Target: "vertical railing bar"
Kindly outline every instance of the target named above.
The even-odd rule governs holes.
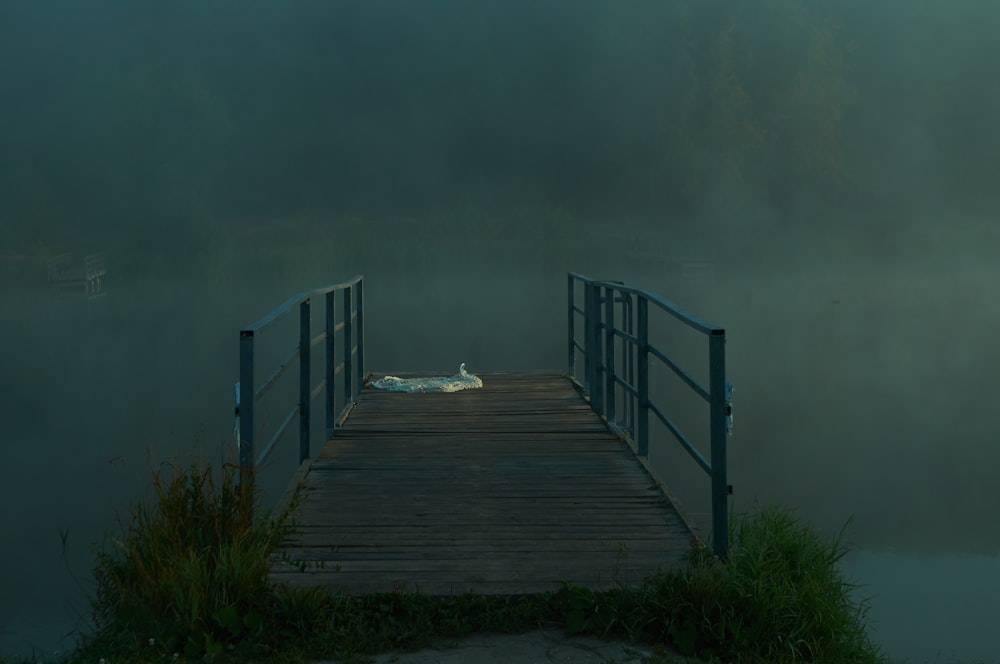
[[[621,330],[636,342],[622,338],[622,359],[627,377],[623,382],[635,386],[636,395],[623,390],[622,408],[627,410],[627,430],[635,441],[637,456],[648,460],[650,443],[649,416],[654,407],[651,399],[649,358],[651,351],[649,336],[649,298],[653,297],[658,306],[665,307],[686,323],[694,325],[698,321],[689,315],[669,309],[670,305],[644,291],[630,288],[627,294],[622,284]],[[618,425],[616,384],[619,377],[616,367],[615,346],[619,328],[616,322],[614,307],[618,282],[595,282],[582,278],[584,290],[584,340],[585,390],[595,411],[609,422]],[[698,323],[696,327],[709,336],[710,410],[712,525],[713,553],[720,559],[727,558],[729,543],[728,520],[728,500],[733,488],[728,484],[726,447],[730,406],[728,399],[729,386],[726,380],[725,355],[725,330]],[[574,348],[567,357],[569,371],[575,372],[575,332],[573,320],[567,320],[567,343]],[[571,274],[567,281],[567,317],[572,319],[574,312],[574,280]],[[637,297],[637,306],[633,307],[632,294]]]
[[[601,335],[603,312],[601,305],[601,288],[595,284],[592,288],[593,310],[592,324],[593,354],[593,367],[591,403],[594,410],[600,415],[604,414],[603,382],[602,377],[603,366],[602,349],[603,345]]]
[[[620,295],[616,295],[614,300],[616,305],[621,304],[618,311],[612,315],[615,315],[614,324],[615,332],[612,338],[613,346],[613,351],[616,355],[614,362],[615,385],[614,412],[614,421],[617,428],[624,430],[624,422],[622,418],[627,411],[625,398],[628,390],[618,388],[618,383],[624,381],[627,372],[624,363],[624,346],[626,341],[618,335],[624,332],[624,292]]]
[[[300,385],[299,408],[299,425],[300,429],[299,460],[300,465],[310,454],[311,364],[311,305],[310,298],[306,298],[300,305],[299,378]]]
[[[619,361],[621,365],[621,376],[624,381],[630,385],[633,390],[636,385],[629,380],[628,352],[629,340],[623,336],[618,343],[620,351],[619,357]],[[620,415],[618,416],[620,428],[631,436],[632,433],[628,419],[628,402],[630,395],[629,390],[622,390],[621,406]],[[621,321],[622,331],[628,332],[628,305],[627,294],[622,293]]]
[[[635,350],[633,341],[629,340],[626,347],[627,351],[627,359],[626,363],[627,371],[627,382],[635,388],[635,368],[634,364],[635,356]],[[631,436],[635,437],[636,433],[635,428],[635,398],[631,391],[627,392],[628,406],[628,430]],[[632,295],[630,292],[626,297],[625,303],[627,310],[625,314],[627,327],[626,332],[631,336],[633,335],[634,323],[633,319],[634,313],[632,305]]]
[[[572,274],[568,274],[568,309],[567,313],[568,323],[568,375],[575,378],[575,348],[574,344],[575,340],[574,291],[574,278]]]
[[[592,326],[591,321],[593,314],[592,308],[593,306],[592,293],[593,287],[592,283],[584,281],[584,288],[584,388],[585,393],[589,398],[592,393],[592,375],[593,353]]]
[[[242,503],[252,520],[254,504],[257,467],[259,462],[254,453],[256,430],[256,403],[259,397],[255,377],[255,338],[262,328],[289,313],[299,304],[299,335],[297,351],[299,358],[299,464],[311,456],[311,403],[322,387],[326,392],[326,433],[332,437],[338,413],[335,375],[338,367],[336,348],[336,290],[344,291],[344,343],[345,392],[352,405],[362,388],[365,375],[363,284],[360,276],[352,282],[305,292],[289,300],[253,324],[240,330],[239,373],[235,407],[239,469],[238,484]],[[314,392],[312,388],[312,345],[319,342],[312,338],[311,300],[320,294],[326,295],[325,336],[326,345],[325,380]],[[357,288],[356,296],[352,298],[352,286]],[[284,363],[279,369],[279,374],[284,371]],[[352,299],[355,306],[352,312]]]
[[[352,353],[353,347],[352,330],[353,326],[352,317],[352,287],[344,288],[343,296],[344,344],[344,389],[345,405],[354,403],[354,386],[355,378],[352,371]]]
[[[605,417],[607,421],[617,424],[615,416],[616,411],[615,404],[616,393],[614,352],[615,348],[615,323],[614,310],[615,292],[612,287],[608,286],[604,289],[605,297],[605,341]]]
[[[728,501],[729,489],[727,477],[727,429],[726,425],[727,411],[726,394],[725,331],[721,329],[713,329],[709,337],[710,410],[712,521],[713,525],[713,551],[716,556],[724,560],[728,552]]]
[[[648,370],[648,301],[646,297],[638,295],[638,336],[639,344],[637,361],[639,402],[638,407],[638,419],[637,454],[643,458],[648,458],[648,449],[649,445],[648,436],[649,409]]]
[[[616,304],[620,303],[619,323],[616,323],[616,344],[615,374],[617,378],[616,382],[627,382],[628,368],[626,364],[626,357],[625,352],[628,342],[624,337],[620,337],[619,333],[624,334],[627,326],[625,312],[625,293],[622,293],[615,298]],[[622,389],[620,393],[620,405],[618,396],[616,394],[616,422],[622,430],[627,431],[627,403],[628,390]]]
[[[622,381],[634,386],[628,379],[629,369],[627,362],[627,348],[630,342],[624,337],[620,339],[620,353],[617,360],[616,373],[620,371]],[[628,414],[629,404],[628,400],[629,391],[624,389],[621,392],[621,416],[616,415],[619,427],[624,431],[629,432]],[[627,334],[627,294],[623,293],[615,300],[621,304],[620,311],[621,331]],[[621,370],[617,369],[620,364]]]
[[[335,341],[335,290],[331,290],[325,296],[325,323],[326,329],[325,352],[325,364],[326,392],[325,399],[326,405],[325,432],[327,440],[333,436],[336,425],[336,408],[335,401],[336,397],[335,378],[336,357],[335,352],[336,348]]]
[[[255,401],[256,389],[254,379],[254,331],[245,329],[240,331],[240,411],[239,452],[240,474],[240,496],[248,510],[252,508],[255,475],[253,452]]]
[[[605,286],[605,317],[606,321],[605,338],[605,368],[606,374],[605,387],[606,421],[614,423],[616,427],[620,427],[617,404],[618,396],[616,389],[619,378],[614,355],[617,335],[619,331],[623,331],[624,325],[619,329],[616,323],[614,304],[620,301],[624,302],[625,293],[617,294],[618,290],[611,286]],[[624,398],[627,390],[621,390],[623,410],[625,405]],[[625,285],[623,281],[617,280],[609,283]],[[621,318],[624,319],[624,311]]]
[[[356,329],[354,334],[358,351],[357,354],[357,378],[356,389],[353,391],[355,404],[363,388],[366,375],[366,369],[364,347],[364,305],[363,280],[359,280],[356,285],[356,297],[355,308],[357,313],[356,320]]]

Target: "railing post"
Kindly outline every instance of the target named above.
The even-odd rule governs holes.
[[[239,445],[240,483],[241,496],[252,503],[254,474],[253,442],[254,432],[254,412],[256,397],[256,389],[254,379],[254,330],[240,330],[240,409],[239,414],[240,420]]]
[[[614,314],[615,292],[612,287],[608,286],[604,288],[605,298],[604,318],[605,322],[605,417],[608,422],[617,424],[616,418],[615,389],[615,360],[614,356],[615,344],[615,319]]]
[[[335,389],[335,369],[336,365],[335,344],[335,291],[326,292],[325,303],[325,329],[326,333],[325,348],[326,407],[325,430],[327,440],[333,436],[336,424]]]
[[[648,350],[648,299],[640,294],[638,298],[638,328],[637,332],[638,344],[638,355],[637,359],[639,403],[637,429],[637,454],[643,458],[648,458],[648,448],[649,396],[648,385],[649,381]]]
[[[574,278],[572,274],[567,275],[568,285],[568,306],[567,310],[568,318],[568,375],[575,378],[575,337],[574,286]]]
[[[592,334],[593,300],[592,293],[593,287],[590,281],[584,281],[584,288],[584,384],[585,392],[589,398],[592,393],[592,377],[594,360],[593,355],[594,355]]]
[[[714,329],[709,336],[710,408],[711,466],[713,539],[713,551],[716,556],[724,560],[728,551],[728,503],[729,487],[727,482],[726,377],[725,354],[725,331],[721,329]]]
[[[350,404],[354,402],[354,377],[352,371],[352,352],[353,348],[352,333],[352,288],[349,286],[344,289],[343,300],[344,340],[344,382],[345,404]]]
[[[593,315],[591,320],[592,328],[591,332],[593,359],[592,363],[591,400],[591,407],[600,415],[604,414],[603,386],[601,373],[602,363],[601,353],[602,343],[600,334],[602,317],[601,302],[601,287],[593,285],[591,291],[593,303],[592,308]]]
[[[299,413],[300,439],[299,464],[310,456],[310,439],[311,345],[311,325],[310,298],[306,298],[300,305],[299,375],[300,381]]]
[[[636,390],[635,375],[635,347],[633,341],[623,345],[623,351],[626,356],[624,359],[626,367],[626,381]],[[628,335],[633,336],[634,324],[632,302],[632,293],[627,293],[623,303],[623,315],[625,319],[625,331]],[[627,429],[632,437],[636,436],[635,425],[635,397],[630,390],[627,394]]]
[[[359,280],[356,285],[357,296],[355,305],[356,311],[356,319],[357,323],[354,335],[356,339],[358,351],[357,356],[357,381],[356,390],[354,391],[355,399],[359,396],[364,385],[366,364],[365,366],[364,343],[364,309],[363,280]]]

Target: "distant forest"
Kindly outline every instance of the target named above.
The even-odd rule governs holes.
[[[660,218],[752,198],[792,224],[818,200],[823,207],[916,204],[924,198],[978,210],[996,203],[1000,141],[1000,13],[995,2],[964,0],[946,3],[893,0],[660,0],[606,1],[452,0],[357,2],[230,0],[175,0],[170,2],[4,0],[0,10],[0,244],[37,247],[59,234],[130,232],[153,246],[162,236],[200,235],[236,220],[406,214],[456,200],[500,209],[515,202],[557,207],[581,218],[621,211]]]

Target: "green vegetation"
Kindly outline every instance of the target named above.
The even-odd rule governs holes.
[[[178,653],[190,658],[229,652],[244,655],[249,644],[254,653],[268,652],[268,646],[312,629],[328,598],[319,591],[272,587],[268,579],[269,557],[291,526],[286,518],[251,518],[252,501],[241,489],[232,469],[227,469],[218,487],[209,468],[192,467],[190,472],[154,473],[155,504],[136,504],[129,522],[122,525],[122,538],[110,538],[110,549],[99,553],[94,573],[96,586],[93,604],[96,633],[85,640],[84,652],[105,654],[108,660],[127,652],[148,659],[159,653]],[[273,615],[281,616],[281,625],[265,624]]]
[[[880,662],[878,650],[871,644],[865,630],[865,607],[855,605],[848,596],[849,587],[835,564],[847,552],[839,538],[829,544],[787,510],[773,507],[735,519],[729,562],[720,565],[705,548],[693,551],[689,568],[681,573],[661,573],[651,578],[639,589],[620,588],[603,594],[579,588],[565,589],[555,597],[562,600],[567,629],[626,638],[645,643],[669,643],[683,654],[714,657],[724,661]]]
[[[670,661],[677,652],[720,662],[879,662],[881,656],[865,634],[865,608],[852,602],[836,564],[845,551],[840,537],[829,543],[785,509],[772,507],[733,519],[731,556],[725,565],[713,559],[706,549],[693,549],[687,570],[660,572],[639,586],[597,591],[570,585],[547,595],[429,597],[407,592],[356,597],[271,584],[267,567],[279,544],[295,525],[287,515],[250,517],[251,499],[242,493],[231,468],[216,482],[210,469],[196,466],[169,474],[154,473],[155,503],[135,505],[119,539],[112,537],[97,559],[93,603],[95,627],[68,661],[196,661],[208,656],[217,661],[304,661],[323,658],[351,659],[386,651],[419,649],[438,639],[453,639],[478,633],[518,633],[544,627],[650,645],[663,653],[661,661]]]

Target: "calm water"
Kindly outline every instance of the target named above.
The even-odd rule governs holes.
[[[0,505],[6,506],[6,536],[25,545],[6,549],[0,557],[6,572],[0,576],[0,653],[45,653],[73,645],[64,635],[87,626],[86,596],[93,559],[92,547],[113,525],[113,512],[148,492],[149,465],[197,446],[215,459],[221,445],[230,441],[232,382],[236,376],[235,329],[263,311],[261,302],[276,303],[303,284],[290,280],[258,289],[252,302],[231,303],[233,286],[219,283],[211,294],[204,284],[123,304],[127,316],[114,330],[128,330],[127,338],[97,337],[98,343],[81,344],[77,333],[49,311],[38,311],[32,327],[18,323],[5,331],[11,349],[45,349],[0,356],[5,375],[18,377],[18,388],[4,405],[6,422],[19,423],[21,435],[7,437],[8,464],[0,465]],[[867,468],[841,447],[855,440],[844,433],[836,412],[858,413],[848,402],[814,412],[796,402],[769,403],[765,398],[774,391],[766,369],[780,357],[782,382],[798,361],[804,381],[815,372],[797,356],[775,347],[761,354],[762,333],[733,313],[741,310],[732,298],[703,296],[698,311],[713,320],[732,320],[732,374],[737,387],[737,430],[730,447],[732,476],[745,509],[753,495],[796,506],[806,518],[838,524],[853,512],[860,522],[884,524],[885,485],[873,482],[870,496],[846,488],[866,485],[857,478]],[[869,616],[875,641],[900,662],[1000,662],[1000,558],[954,555],[921,556],[858,551],[844,565],[852,581],[863,585],[857,597],[872,597]],[[458,362],[469,362],[473,371],[505,366],[542,366],[546,357],[561,357],[561,325],[552,325],[553,348],[539,349],[539,357],[525,357],[522,348],[508,340],[526,338],[529,324],[556,310],[564,296],[564,272],[531,276],[530,283],[550,284],[552,293],[533,302],[524,321],[504,311],[488,316],[464,300],[456,305],[443,280],[427,282],[427,292],[412,298],[403,278],[375,272],[367,289],[371,328],[365,339],[380,367],[410,368],[414,358],[453,371]],[[403,345],[392,323],[427,316],[427,311],[480,320],[478,326],[439,339],[434,325],[410,331]],[[807,305],[779,288],[781,280],[762,290],[776,303],[767,311],[775,315],[780,304],[796,314],[788,322],[808,331]],[[913,487],[903,486],[897,493],[911,501],[920,498],[926,473],[913,472]],[[482,279],[474,281],[485,300],[500,303],[504,283],[492,288]],[[945,519],[954,525],[963,507],[986,504],[980,499],[951,504]],[[949,385],[955,382],[908,375],[907,385]],[[945,477],[942,483],[971,490],[988,484]],[[941,422],[968,421],[963,411],[933,413]],[[853,300],[833,290],[842,303],[825,305],[841,317]],[[864,428],[876,432],[890,424],[897,434],[901,423],[892,416]],[[306,284],[329,283],[333,277],[309,274],[296,278]],[[921,400],[909,394],[884,393],[904,406]],[[648,276],[628,273],[620,277],[659,288]],[[789,470],[776,463],[798,450],[801,457]],[[854,319],[849,316],[834,329],[847,339]],[[973,429],[967,449],[978,452],[982,437]],[[801,468],[828,468],[831,472],[806,478]],[[61,551],[60,531],[69,526],[69,551]],[[951,353],[956,375],[973,373]],[[337,273],[352,274],[365,266],[344,264]],[[943,465],[934,458],[919,468],[938,469]],[[994,321],[978,320],[974,330],[988,329]],[[823,359],[824,372],[844,364]],[[963,289],[981,300],[982,294],[964,283]],[[57,500],[54,486],[74,501]],[[829,314],[824,330],[841,319]],[[681,496],[684,483],[668,480]],[[824,505],[836,506],[836,515],[823,513]],[[764,355],[764,368],[748,359]],[[765,459],[763,469],[751,465],[752,459]],[[956,446],[954,435],[936,438]],[[869,450],[872,441],[862,440],[855,445]],[[276,469],[279,482],[291,471]],[[928,330],[925,323],[901,328]],[[178,339],[197,341],[179,348]],[[868,351],[881,358],[881,346]],[[393,302],[391,292],[407,295]],[[767,427],[780,421],[780,431]],[[927,429],[923,421],[910,426]]]
[[[844,563],[845,574],[855,583],[865,585],[856,591],[856,598],[871,598],[869,615],[872,637],[894,661],[908,661],[912,664],[928,662],[1000,663],[1000,557],[957,555],[924,557],[900,553],[859,551],[853,553]]]

